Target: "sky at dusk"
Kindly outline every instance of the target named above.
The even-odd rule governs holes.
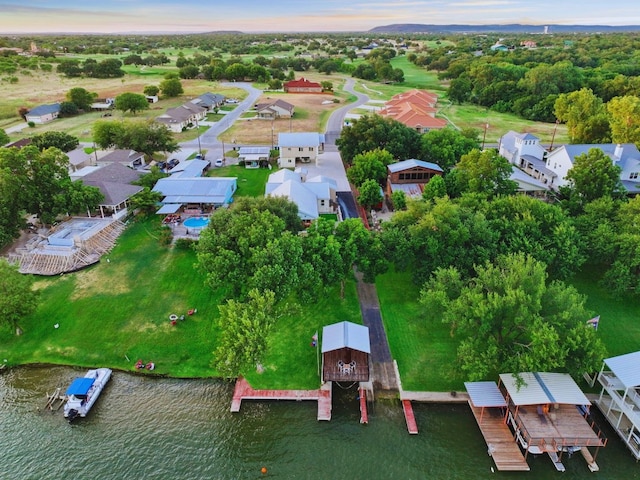
[[[0,0],[0,34],[17,33],[73,32],[92,33],[157,32],[203,32],[225,30],[237,30],[245,32],[299,32],[364,31],[377,26],[402,23],[437,24],[496,24],[515,23],[549,25],[558,24],[607,25],[640,25],[640,10],[636,0],[475,0],[288,0],[135,0]]]

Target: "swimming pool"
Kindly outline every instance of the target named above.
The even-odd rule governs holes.
[[[205,217],[191,217],[186,220],[183,223],[184,226],[190,228],[203,228],[207,226],[209,222],[209,218]]]

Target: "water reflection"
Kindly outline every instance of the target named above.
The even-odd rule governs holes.
[[[399,403],[390,401],[378,402],[371,408],[369,425],[361,425],[355,393],[335,390],[332,422],[316,422],[316,404],[312,402],[243,402],[240,414],[229,413],[233,385],[215,380],[179,380],[151,378],[115,372],[110,383],[88,417],[70,426],[60,412],[42,411],[47,395],[57,387],[65,388],[74,377],[85,372],[60,367],[15,369],[0,375],[0,470],[2,479],[84,478],[113,479],[241,479],[266,478],[259,471],[264,466],[268,468],[267,478],[300,479],[465,479],[502,478],[557,479],[558,474],[547,457],[529,457],[532,473],[491,473],[492,462],[470,411],[464,406],[438,405],[416,405],[415,410],[420,434],[409,436]],[[618,440],[610,435],[610,445],[601,451],[597,459],[604,478],[638,478],[637,465]],[[577,479],[592,475],[578,454],[565,462],[564,479]]]

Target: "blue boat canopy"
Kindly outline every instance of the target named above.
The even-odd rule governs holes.
[[[65,395],[86,396],[88,392],[92,386],[95,380],[94,378],[76,378],[68,388]]]

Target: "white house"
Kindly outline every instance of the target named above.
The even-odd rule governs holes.
[[[536,136],[530,133],[519,133],[510,131],[500,138],[499,149],[499,154],[530,176],[546,185],[552,185],[557,175],[546,167],[547,150],[540,143],[540,139]]]
[[[179,133],[197,123],[197,121],[206,118],[207,109],[204,107],[191,102],[188,102],[178,107],[169,109],[163,114],[157,117],[156,116],[156,121],[165,125],[173,132]]]
[[[336,197],[337,183],[332,179],[325,177],[314,177],[304,181],[301,173],[297,173],[287,169],[283,169],[270,174],[265,189],[265,196],[279,196],[287,198],[298,206],[298,214],[301,220],[309,222],[315,220],[322,214],[331,214],[336,212]]]
[[[246,168],[258,168],[262,165],[267,165],[270,157],[270,147],[266,146],[252,146],[250,147],[240,147],[238,151],[238,160],[245,163],[244,164]]]
[[[552,187],[556,188],[568,184],[566,178],[568,171],[572,168],[576,157],[580,155],[588,153],[593,148],[601,150],[610,158],[614,165],[619,166],[621,170],[620,179],[624,187],[628,192],[633,193],[637,192],[640,186],[640,152],[634,144],[630,143],[626,144],[594,144],[564,145],[547,154],[546,167],[558,176]]]
[[[296,132],[292,133],[278,133],[278,147],[280,152],[280,156],[278,160],[278,166],[281,168],[295,168],[297,162],[305,163],[316,162],[319,154],[323,152],[324,148],[324,135],[316,132]]]
[[[54,103],[56,104],[41,105],[34,108],[29,111],[25,116],[25,120],[28,122],[32,122],[36,124],[42,124],[47,123],[59,117],[60,109],[60,103]]]

